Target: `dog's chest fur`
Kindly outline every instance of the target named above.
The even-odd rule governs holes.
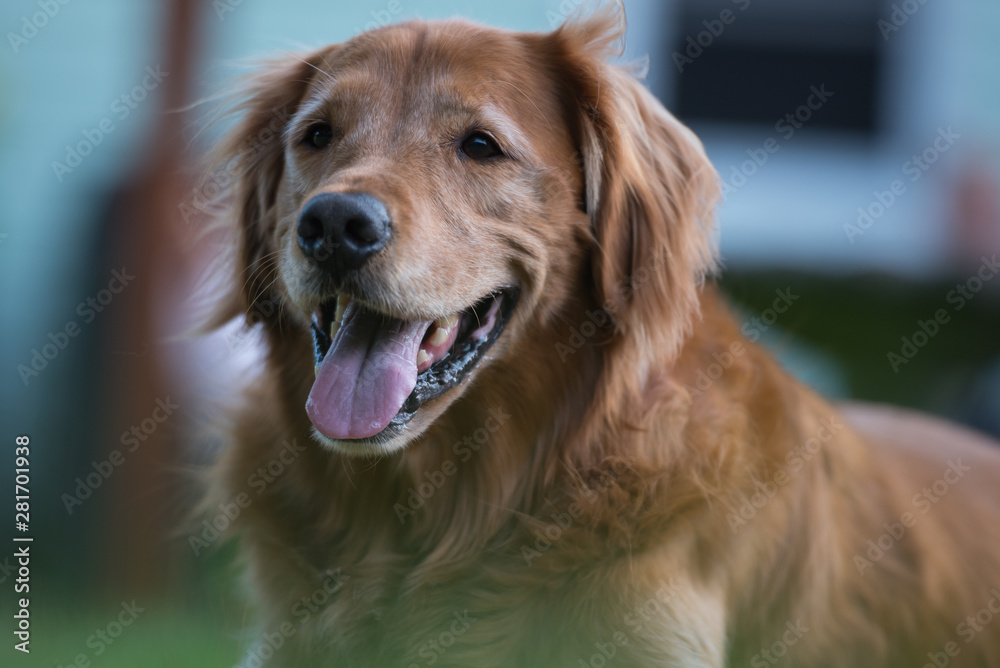
[[[646,601],[653,613],[663,604],[641,598],[668,597],[669,582],[630,584],[624,574],[643,550],[621,512],[609,519],[613,496],[635,498],[636,473],[617,460],[591,472],[581,494],[545,492],[545,500],[529,512],[509,510],[473,520],[459,512],[476,510],[475,492],[445,484],[420,508],[408,513],[406,488],[388,490],[381,471],[358,472],[327,487],[310,484],[310,471],[320,480],[331,480],[323,463],[330,455],[311,445],[241,516],[243,545],[262,615],[260,642],[283,645],[264,666],[519,666],[586,665],[593,653],[615,654],[615,665],[629,666],[628,645],[638,643],[630,628],[652,627],[651,613],[637,607]],[[238,479],[246,479],[244,462],[265,457],[234,457]],[[464,472],[472,479],[475,459]]]
[[[609,624],[600,569],[593,566],[564,570],[565,560],[547,551],[554,549],[541,532],[541,540],[528,540],[520,547],[487,545],[478,558],[461,565],[431,559],[422,563],[397,552],[375,549],[363,555],[332,557],[328,563],[337,565],[326,570],[302,569],[303,552],[286,552],[287,563],[276,562],[273,553],[264,558],[272,572],[258,574],[270,584],[263,593],[263,606],[269,613],[262,640],[278,631],[287,637],[287,646],[274,654],[273,666],[313,665],[346,667],[393,666],[526,666],[575,665],[601,650],[618,655],[618,663],[627,666],[621,646],[615,644],[615,630],[627,631],[624,607]],[[605,632],[590,634],[586,627],[604,628]],[[618,640],[627,645],[629,638],[618,632]]]

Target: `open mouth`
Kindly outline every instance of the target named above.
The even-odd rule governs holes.
[[[305,406],[315,428],[325,436],[338,440],[359,440],[375,436],[390,437],[397,434],[423,404],[443,394],[464,380],[500,335],[517,301],[518,291],[513,287],[493,291],[469,308],[431,321],[408,321],[379,313],[344,295],[340,295],[323,303],[313,314],[312,330],[317,376]]]

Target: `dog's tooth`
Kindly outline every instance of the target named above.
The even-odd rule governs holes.
[[[338,297],[334,320],[339,324],[342,320],[344,312],[352,300],[351,297],[344,295],[338,295]]]
[[[439,318],[433,323],[436,327],[428,341],[431,345],[438,346],[446,342],[449,337],[451,330],[458,322],[458,314],[451,314],[451,315]]]
[[[459,314],[456,313],[440,318],[435,321],[435,325],[442,329],[449,330],[457,324],[458,320],[458,315]]]
[[[429,354],[425,350],[421,348],[418,353],[416,362],[418,366],[429,360],[430,358]]]
[[[317,378],[320,368],[320,364],[315,364],[314,367],[314,374]]]
[[[336,321],[331,322],[330,327],[330,333],[329,331],[331,342],[335,337],[339,329],[341,324],[339,320],[334,320]]]
[[[438,326],[432,335],[428,340],[429,343],[434,346],[439,346],[446,342],[450,334],[449,329]]]

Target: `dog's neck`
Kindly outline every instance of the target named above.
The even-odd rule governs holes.
[[[428,545],[438,545],[440,537],[455,534],[455,526],[476,527],[464,546],[451,546],[456,551],[479,549],[505,529],[516,515],[533,515],[548,504],[559,503],[560,483],[578,458],[579,433],[586,433],[585,424],[590,418],[601,371],[601,355],[594,345],[584,345],[561,358],[555,351],[531,345],[511,356],[514,361],[486,369],[483,377],[434,424],[423,437],[400,454],[395,474],[400,486],[392,518],[397,528],[425,538]]]
[[[551,344],[541,347],[534,340],[485,370],[466,391],[423,435],[400,452],[374,461],[335,455],[313,443],[300,465],[307,469],[330,472],[338,482],[318,476],[316,484],[325,479],[326,489],[310,490],[328,501],[310,506],[328,509],[314,521],[338,526],[345,536],[353,534],[352,525],[365,526],[365,535],[411,553],[434,553],[451,558],[473,554],[515,524],[517,518],[541,513],[566,501],[566,481],[579,480],[579,471],[599,465],[610,442],[620,452],[621,441],[609,441],[604,415],[633,415],[621,387],[608,387],[601,379],[608,357],[609,326],[599,328],[579,346],[563,323],[544,333]],[[299,420],[297,439],[309,443],[308,426]],[[608,405],[607,393],[621,393],[614,407]],[[588,306],[580,306],[581,323]]]
[[[485,369],[461,398],[453,403],[422,436],[398,453],[374,461],[335,455],[312,442],[299,463],[306,481],[303,489],[288,490],[294,496],[309,495],[302,508],[318,514],[310,520],[325,529],[299,538],[316,550],[316,565],[328,565],[331,557],[345,564],[361,561],[374,551],[429,565],[475,559],[484,549],[524,536],[525,521],[548,518],[605,476],[604,468],[621,465],[637,471],[640,478],[667,472],[672,454],[679,445],[688,405],[674,405],[684,397],[671,375],[669,361],[645,358],[624,339],[614,340],[612,327],[598,328],[579,345],[574,345],[565,319],[545,333],[548,346],[532,341]],[[299,418],[295,431],[300,442],[310,442],[308,424]],[[336,544],[314,545],[316,534],[335,537]],[[576,323],[582,322],[593,305],[581,303]],[[287,406],[288,415],[301,415],[300,405]],[[636,438],[652,429],[658,438]],[[287,372],[286,381],[297,373]]]

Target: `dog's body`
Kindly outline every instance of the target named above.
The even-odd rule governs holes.
[[[767,666],[920,666],[939,654],[956,666],[1000,666],[1000,630],[974,618],[1000,590],[1000,456],[983,438],[926,418],[857,406],[841,412],[788,377],[765,352],[745,340],[712,287],[699,284],[712,262],[710,228],[715,180],[696,140],[625,74],[601,63],[617,27],[612,16],[598,16],[545,36],[505,33],[459,23],[413,24],[383,30],[276,70],[255,86],[244,125],[223,152],[243,162],[235,192],[241,274],[235,309],[265,297],[288,306],[264,324],[270,356],[260,382],[251,388],[218,471],[217,500],[250,497],[237,521],[261,615],[262,637],[246,664],[281,666]],[[334,421],[315,404],[355,320],[372,308],[405,324],[465,308],[484,294],[516,303],[505,329],[462,381],[410,411],[408,401],[383,434],[356,436],[363,422]],[[323,292],[295,245],[303,248],[302,208],[311,195],[362,190],[383,198],[392,220],[392,240],[337,286],[365,305],[343,315],[344,332],[320,358],[314,389],[307,319]],[[490,104],[480,116],[505,130],[503,157],[461,144],[466,157],[432,168],[437,144],[428,140],[441,80]],[[282,150],[240,145],[291,104]],[[299,119],[323,97],[324,86],[339,92],[334,131]],[[331,135],[335,153],[301,153],[290,138],[304,127],[323,152]],[[355,120],[345,94],[380,112]],[[263,487],[248,484],[260,468],[283,463]],[[358,68],[379,72],[385,85],[365,89]],[[479,44],[489,63],[461,50]],[[451,169],[469,170],[464,182],[451,182]]]

